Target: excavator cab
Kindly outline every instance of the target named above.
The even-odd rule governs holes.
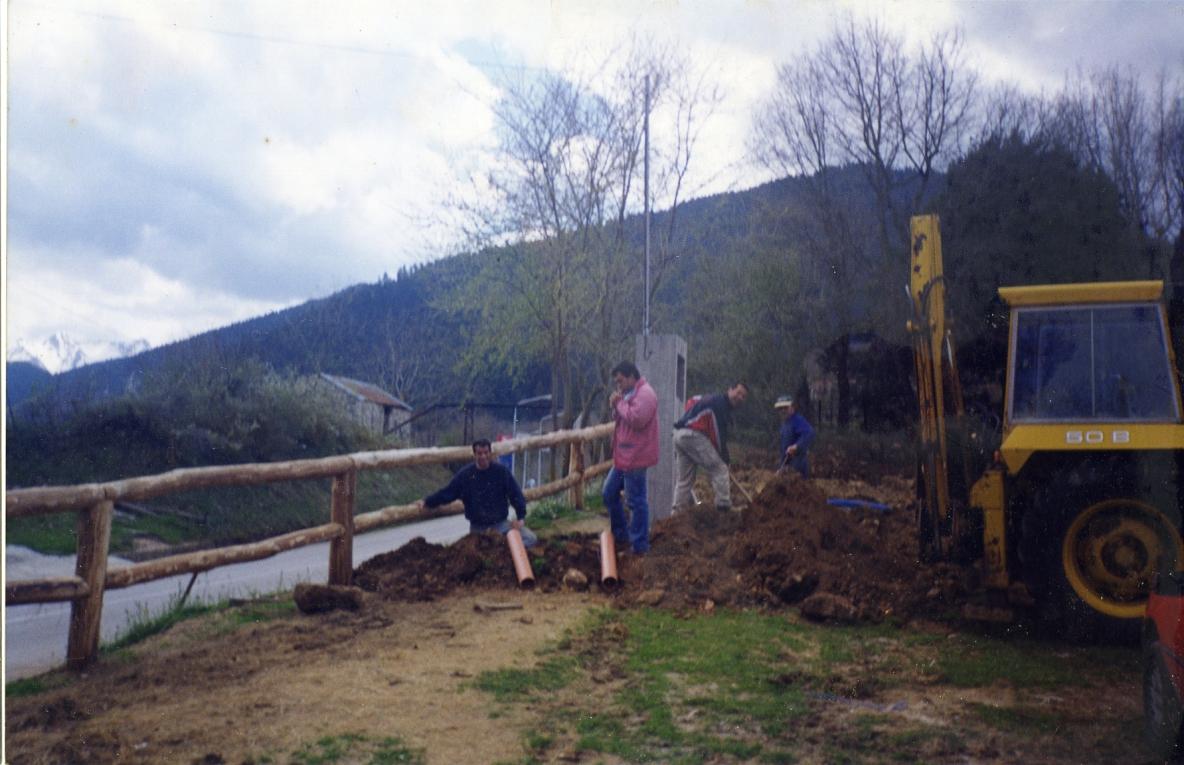
[[[1012,353],[1008,383],[1007,423],[1076,422],[1180,422],[1180,406],[1173,381],[1164,315],[1158,304],[1142,302],[1096,305],[1023,306],[1021,297],[1035,300],[1030,291],[1006,290],[1010,300],[1022,303],[1014,307]],[[1106,286],[1112,300],[1126,292],[1138,297],[1155,291],[1155,282]]]

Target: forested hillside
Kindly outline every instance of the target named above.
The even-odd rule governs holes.
[[[547,391],[547,368],[541,364],[529,364],[518,374],[496,364],[465,367],[461,360],[475,335],[496,329],[482,326],[475,305],[456,304],[458,294],[479,297],[486,288],[481,281],[480,266],[486,260],[522,256],[511,249],[462,254],[397,272],[395,277],[347,288],[328,297],[214,330],[134,356],[97,363],[13,391],[13,403],[20,404],[34,388],[50,392],[55,402],[86,404],[136,391],[146,377],[178,373],[191,369],[230,367],[248,359],[260,361],[279,372],[301,374],[325,372],[374,382],[419,407],[438,401],[476,400],[510,402]],[[790,221],[808,219],[800,182],[787,179],[749,190],[696,199],[681,205],[675,263],[656,295],[654,331],[687,334],[706,329],[715,321],[701,312],[702,296],[696,293],[704,279],[714,280],[718,263],[760,259],[764,253],[785,259],[801,246],[802,229]],[[643,228],[636,217],[628,225],[639,273],[643,262]],[[856,171],[850,170],[850,194],[861,194]],[[669,211],[654,216],[654,227],[666,225]],[[640,332],[641,315],[634,323]]]

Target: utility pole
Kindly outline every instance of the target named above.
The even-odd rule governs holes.
[[[636,364],[657,395],[659,432],[669,433],[673,424],[681,414],[686,396],[687,349],[685,340],[675,335],[651,335],[650,302],[651,290],[651,207],[649,183],[650,157],[650,77],[647,73],[644,85],[644,178],[645,280],[644,313],[642,333],[636,338]],[[671,515],[674,483],[674,457],[667,448],[659,451],[659,463],[647,470],[646,480],[652,520],[658,520]]]
[[[643,336],[648,338],[650,334],[650,277],[651,216],[650,203],[649,178],[650,174],[649,162],[650,114],[650,78],[647,72],[644,88],[644,181],[643,185],[645,242],[644,301]]]

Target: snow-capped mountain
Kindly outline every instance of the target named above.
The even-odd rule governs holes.
[[[92,363],[109,359],[131,356],[148,350],[150,346],[146,340],[140,339],[129,342],[111,341],[99,341],[95,342],[77,341],[64,332],[58,332],[41,341],[18,340],[10,349],[7,356],[7,362],[27,362],[38,366],[53,374],[71,370]]]

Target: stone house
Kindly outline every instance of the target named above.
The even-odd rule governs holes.
[[[407,403],[374,385],[349,378],[322,373],[316,377],[317,387],[332,401],[340,405],[354,421],[379,436],[388,436],[409,421],[413,410]],[[398,435],[400,439],[410,438],[410,428],[402,428]]]

